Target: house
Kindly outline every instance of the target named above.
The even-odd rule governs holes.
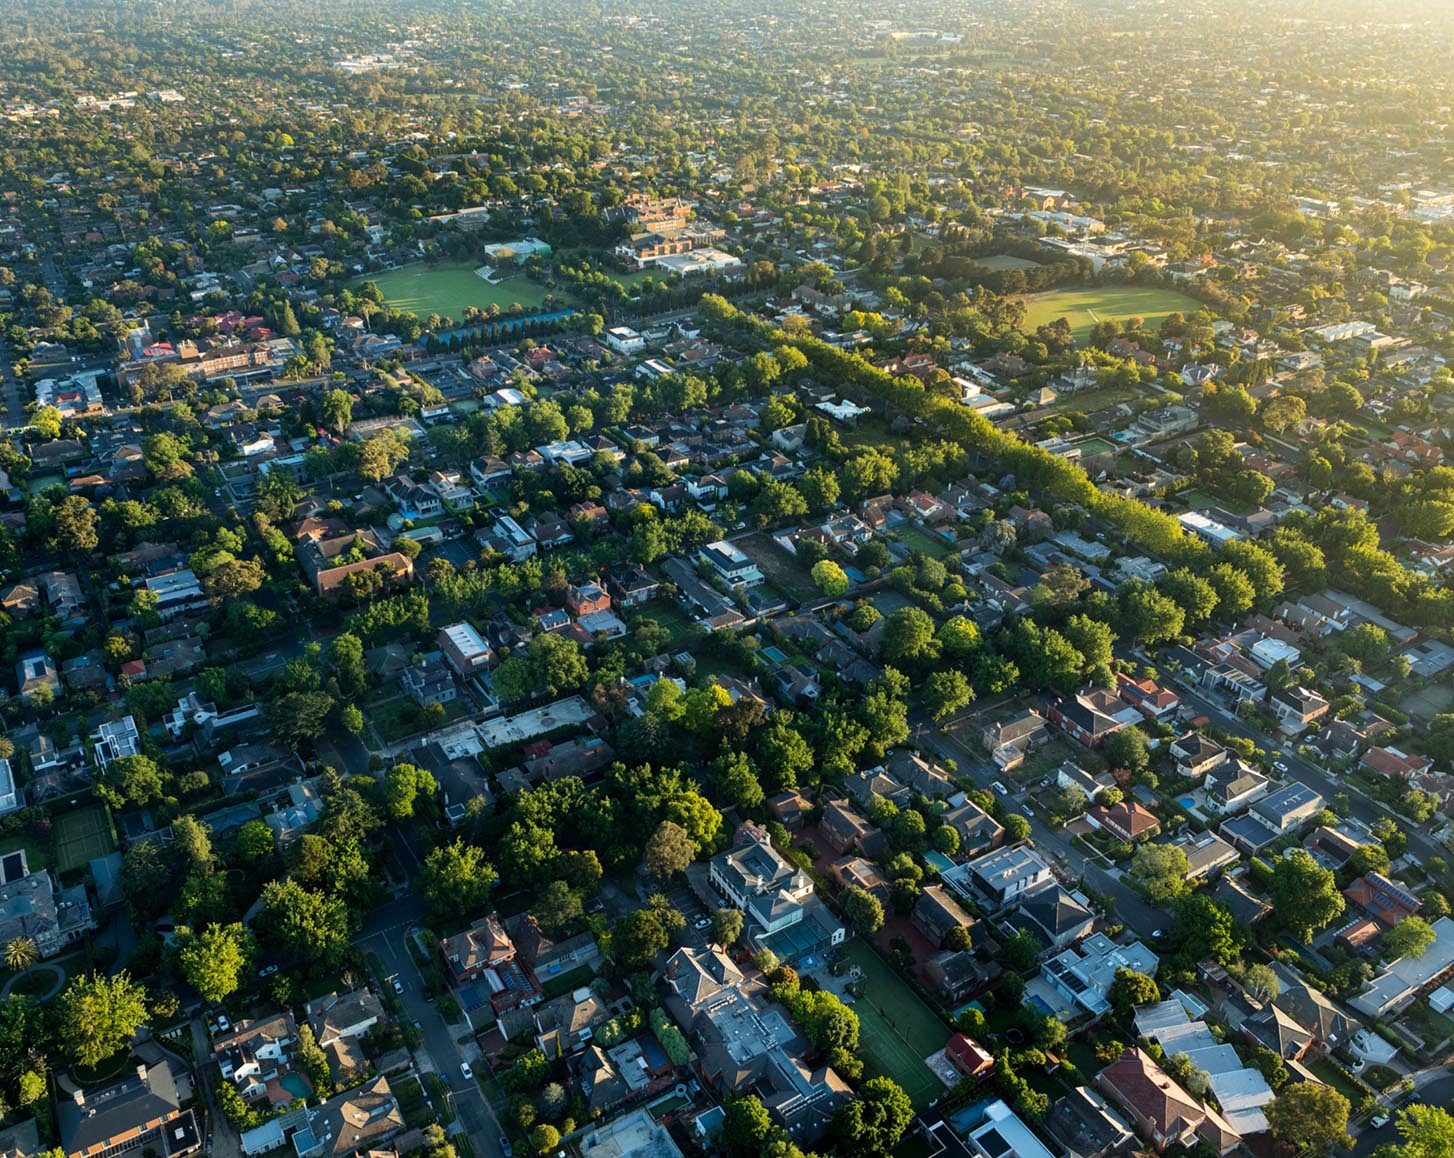
[[[923,972],[931,988],[947,1003],[955,1005],[968,1000],[989,987],[1002,971],[998,966],[981,964],[974,951],[942,950],[932,954],[924,961]]]
[[[845,777],[843,786],[848,795],[857,806],[866,810],[874,809],[876,800],[888,802],[901,809],[909,806],[912,794],[910,789],[880,768],[854,772]]]
[[[0,595],[0,609],[13,618],[23,618],[40,610],[41,600],[39,587],[35,582],[21,581],[11,586]]]
[[[557,939],[547,936],[540,928],[534,917],[526,913],[506,921],[506,929],[516,947],[518,959],[542,985],[546,980],[583,968],[595,969],[600,960],[600,950],[594,936],[588,931]]]
[[[611,1014],[605,1003],[587,986],[558,997],[534,1008],[535,1042],[547,1059],[554,1060],[579,1051],[585,1047],[596,1029],[610,1019]]]
[[[1420,958],[1404,957],[1391,962],[1368,986],[1365,991],[1350,999],[1353,1007],[1373,1017],[1383,1017],[1406,1008],[1421,993],[1447,978],[1454,969],[1454,921],[1444,915],[1431,923],[1436,938]]]
[[[575,1140],[580,1152],[593,1158],[682,1158],[682,1152],[665,1125],[660,1122],[643,1106],[627,1114],[613,1118],[604,1124],[588,1130]]]
[[[1279,964],[1272,966],[1282,988],[1270,1004],[1308,1031],[1315,1047],[1327,1051],[1350,1040],[1359,1027],[1359,1023],[1341,1009],[1320,991],[1314,988],[1298,973]]]
[[[1242,1139],[1218,1113],[1203,1106],[1174,1081],[1142,1049],[1131,1047],[1115,1062],[1101,1071],[1096,1080],[1097,1087],[1125,1111],[1138,1132],[1158,1153],[1175,1144],[1193,1148],[1204,1143],[1221,1156],[1240,1146]]]
[[[738,845],[710,861],[709,879],[714,888],[732,905],[742,911],[767,933],[801,921],[801,904],[814,893],[811,877],[782,858],[766,838],[749,829],[742,834]]]
[[[1328,712],[1330,704],[1320,694],[1300,686],[1273,693],[1270,705],[1279,718],[1284,731],[1299,731]]]
[[[948,893],[942,886],[932,885],[924,888],[913,910],[911,920],[913,925],[937,948],[942,948],[951,929],[969,927],[974,920]]]
[[[967,1140],[974,1154],[982,1158],[1054,1158],[1051,1152],[1017,1114],[1003,1100],[995,1100],[985,1107],[983,1122],[969,1132]]]
[[[797,791],[787,791],[767,799],[766,806],[773,819],[781,823],[791,832],[796,832],[802,829],[806,816],[812,809],[812,803]]]
[[[336,1041],[360,1037],[377,1025],[384,1015],[383,1007],[378,997],[366,988],[343,994],[333,993],[306,1003],[305,1011],[317,1044],[325,1050]]]
[[[1209,772],[1204,790],[1208,800],[1223,816],[1240,811],[1267,794],[1271,783],[1266,776],[1237,760],[1228,760],[1216,766]]]
[[[712,1001],[720,994],[735,992],[744,980],[744,976],[728,955],[719,948],[710,946],[700,951],[689,947],[680,949],[668,960],[664,973],[667,985],[689,1008],[697,1009]]]
[[[1168,842],[1171,847],[1179,848],[1186,854],[1189,867],[1186,879],[1199,880],[1209,877],[1229,865],[1237,862],[1240,858],[1238,851],[1229,843],[1213,831],[1199,832],[1187,831]]]
[[[117,720],[102,722],[91,738],[94,742],[93,755],[96,762],[104,773],[115,760],[138,755],[141,750],[141,740],[135,720],[130,714]]]
[[[23,797],[17,786],[12,766],[9,759],[0,758],[0,816],[15,810],[22,806]]]
[[[1018,766],[1028,752],[1046,742],[1049,736],[1046,719],[1033,710],[1027,710],[1011,718],[987,727],[981,735],[983,746],[992,757],[997,767],[1006,771]]]
[[[1173,716],[1181,704],[1180,697],[1170,690],[1162,687],[1151,679],[1134,679],[1119,671],[1116,675],[1117,683],[1117,692],[1121,699],[1135,707],[1149,719],[1163,720]]]
[[[51,614],[61,621],[62,626],[72,626],[84,622],[87,612],[86,601],[77,577],[69,572],[54,571],[40,575],[37,580]]]
[[[1421,900],[1408,889],[1380,873],[1370,872],[1353,881],[1343,892],[1345,898],[1379,922],[1385,929],[1390,929],[1406,918],[1417,914],[1422,906]]]
[[[0,944],[8,944],[20,937],[27,937],[34,941],[38,954],[43,958],[53,956],[97,926],[92,914],[84,882],[67,889],[60,889],[48,870],[16,877],[0,886]]]
[[[1135,1136],[1130,1127],[1095,1090],[1088,1086],[1076,1087],[1053,1103],[1042,1124],[1045,1134],[1064,1152],[1080,1158],[1123,1158],[1135,1149]]]
[[[1000,907],[1051,882],[1053,878],[1050,868],[1035,850],[1027,845],[1000,848],[962,866],[963,873],[943,874],[945,881],[953,887],[962,879],[966,887],[985,898],[996,907]]]
[[[537,1004],[542,999],[538,985],[517,959],[516,947],[498,918],[492,915],[478,920],[462,933],[441,940],[440,947],[453,987],[480,981],[488,988],[490,1002],[497,1014],[515,1008]]]
[[[1200,732],[1191,732],[1172,743],[1170,752],[1180,776],[1190,779],[1199,779],[1211,770],[1220,766],[1228,759],[1228,753],[1224,747]]]
[[[1053,949],[1064,949],[1090,934],[1096,921],[1096,914],[1088,905],[1085,898],[1055,883],[1024,896],[1016,909],[1004,919],[1007,927],[1029,932]]]
[[[604,589],[597,583],[589,581],[578,585],[574,584],[567,585],[565,598],[566,606],[572,615],[578,618],[594,614],[611,611],[612,607],[611,599]]]
[[[348,595],[353,588],[373,581],[372,577],[378,575],[385,588],[408,585],[413,579],[413,561],[406,555],[396,551],[336,566],[318,569],[313,573],[313,580],[317,593],[325,596]],[[354,577],[367,575],[368,579]]]
[[[1112,806],[1097,806],[1086,813],[1086,819],[1092,826],[1103,829],[1117,839],[1126,843],[1133,843],[1154,838],[1161,830],[1160,820],[1144,806],[1133,800],[1124,800]]]
[[[828,865],[828,874],[841,889],[856,887],[874,896],[887,908],[892,903],[893,886],[883,875],[876,864],[859,856],[844,856]]]
[[[958,1070],[967,1077],[979,1081],[987,1080],[993,1074],[995,1066],[994,1056],[972,1038],[961,1032],[957,1032],[950,1037],[945,1047],[945,1054]]]
[[[491,665],[495,659],[493,650],[474,627],[465,621],[442,627],[436,639],[445,661],[459,675],[466,678]]]
[[[230,1032],[213,1039],[212,1047],[222,1078],[232,1083],[246,1102],[265,1096],[268,1082],[276,1080],[287,1069],[291,1055],[290,1048],[297,1039],[297,1027],[290,1013],[284,1012],[262,1021],[243,1020],[235,1024]]]
[[[723,539],[702,547],[698,555],[699,562],[731,588],[740,590],[759,585],[765,580],[758,566],[739,548]]]
[[[621,608],[628,609],[639,607],[655,598],[659,590],[659,583],[638,565],[621,565],[609,574],[606,581],[607,591]]]
[[[58,1079],[59,1090],[55,1109],[62,1149],[67,1158],[103,1158],[138,1151],[180,1158],[201,1150],[203,1138],[192,1109],[182,1107],[193,1098],[192,1081],[185,1067],[152,1040],[132,1046],[138,1061],[136,1068],[109,1086],[84,1090],[71,1087],[69,1079]]]
[[[381,1075],[354,1088],[339,1094],[316,1107],[306,1109],[307,1121],[293,1136],[293,1145],[297,1158],[342,1158],[363,1151],[372,1155],[382,1149],[382,1144],[400,1132],[405,1126],[404,1118],[386,1077]]]
[[[855,811],[846,799],[828,801],[823,807],[818,829],[833,852],[842,854],[855,848],[870,855],[877,855],[883,849],[883,836],[880,830]]]
[[[1118,786],[1115,778],[1109,771],[1093,773],[1068,761],[1061,764],[1056,775],[1056,783],[1059,788],[1068,791],[1073,789],[1079,791],[1090,801],[1096,800],[1103,791]]]
[[[959,837],[960,851],[966,854],[975,854],[998,846],[1004,835],[1004,827],[989,814],[972,801],[966,799],[963,804],[942,814],[941,821],[955,831]]]
[[[1154,976],[1159,962],[1156,954],[1139,941],[1120,946],[1102,933],[1093,933],[1076,948],[1068,948],[1045,961],[1040,974],[1067,1003],[1066,1007],[1073,1016],[1085,1013],[1099,1017],[1111,1008],[1109,994],[1117,972],[1123,969]]]
[[[1397,748],[1375,746],[1366,751],[1360,761],[1360,766],[1376,774],[1407,780],[1430,773],[1433,769],[1433,761],[1424,755],[1407,753]]]
[[[18,694],[25,703],[30,704],[38,694],[52,700],[61,693],[62,687],[57,666],[48,654],[37,651],[21,657],[16,667]]]
[[[458,696],[458,689],[450,670],[441,659],[426,659],[422,662],[406,667],[399,678],[404,691],[423,706],[453,702]]]
[[[1055,701],[1048,711],[1049,721],[1087,748],[1097,747],[1126,724],[1107,711],[1108,705],[1092,693],[1083,692]]]

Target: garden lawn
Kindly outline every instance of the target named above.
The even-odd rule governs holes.
[[[528,310],[537,310],[543,307],[547,289],[520,274],[499,285],[492,285],[473,273],[480,263],[433,263],[419,262],[367,275],[356,282],[371,281],[377,286],[391,309],[426,318],[432,314],[451,317],[458,323],[462,322],[465,309],[471,305],[485,310],[493,303],[504,313],[515,303]],[[556,297],[566,304],[564,294],[557,292]]]
[[[1077,343],[1084,344],[1098,321],[1123,322],[1132,317],[1140,317],[1153,328],[1171,312],[1191,313],[1201,307],[1198,301],[1178,292],[1157,287],[1113,285],[1061,289],[1025,297],[1026,313],[1024,329],[1030,332],[1061,317],[1068,320]]]
[[[844,958],[862,970],[867,996],[851,1005],[859,1017],[861,1052],[868,1072],[890,1077],[904,1089],[919,1111],[945,1092],[944,1086],[923,1059],[943,1048],[952,1032],[944,1022],[864,941],[852,940],[844,947]]]

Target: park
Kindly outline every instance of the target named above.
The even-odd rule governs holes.
[[[368,281],[376,285],[390,309],[426,318],[435,314],[461,322],[468,306],[486,310],[493,305],[503,314],[509,314],[516,305],[526,312],[544,309],[548,290],[521,273],[496,285],[486,281],[475,272],[479,262],[418,262],[370,274],[357,280],[359,284]],[[563,306],[570,304],[565,295],[556,293]]]
[[[1176,291],[1158,287],[1126,285],[1100,285],[1067,288],[1025,296],[1026,313],[1023,327],[1030,332],[1063,316],[1067,320],[1077,344],[1085,344],[1097,323],[1110,321],[1122,323],[1133,317],[1142,318],[1148,326],[1154,328],[1172,312],[1191,314],[1201,307],[1198,301]]]

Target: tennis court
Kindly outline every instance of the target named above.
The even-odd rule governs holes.
[[[923,1060],[943,1048],[952,1031],[937,1014],[862,941],[852,940],[844,946],[844,958],[862,971],[867,996],[854,1002],[852,1007],[859,1017],[861,1050],[867,1071],[892,1078],[905,1090],[916,1109],[923,1109],[945,1092],[945,1086]]]
[[[87,807],[55,817],[53,832],[57,871],[64,873],[86,868],[92,859],[110,854],[114,849],[109,822],[103,809],[99,807]]]

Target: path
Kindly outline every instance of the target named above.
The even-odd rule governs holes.
[[[13,988],[23,979],[37,972],[51,972],[54,982],[45,993],[32,995],[37,1003],[46,1001],[58,994],[66,981],[66,971],[58,966],[49,964],[36,964],[29,969],[10,978],[0,990],[0,1000],[11,994]]]

